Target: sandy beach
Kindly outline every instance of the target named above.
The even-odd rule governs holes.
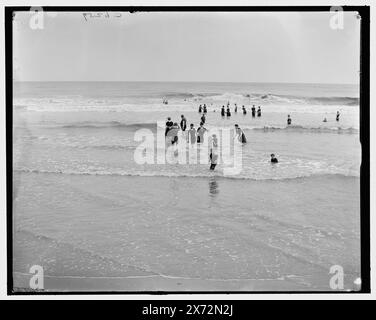
[[[353,282],[359,275],[359,178],[338,176],[320,176],[277,181],[270,180],[258,181],[237,180],[218,177],[206,178],[129,177],[24,173],[15,173],[14,231],[14,287],[27,288],[30,266],[35,264],[44,266],[45,290],[59,290],[186,291],[240,291],[329,290],[329,270],[332,265],[342,265],[345,271],[345,289],[353,289]]]

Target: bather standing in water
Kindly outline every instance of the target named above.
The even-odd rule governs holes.
[[[206,119],[205,114],[203,114],[201,118],[201,121],[204,125],[206,121]]]
[[[292,120],[290,116],[291,115],[288,115],[287,120],[287,125],[291,125]]]
[[[171,119],[171,117],[168,117],[167,119],[165,133],[165,135],[166,137],[169,131],[173,125],[173,123]]]
[[[221,116],[224,117],[225,115],[225,108],[226,107],[222,106],[221,111]]]
[[[184,115],[181,115],[181,118],[180,127],[183,132],[186,130],[187,124],[186,125],[187,121]]]
[[[207,130],[204,126],[203,128],[204,122],[203,124],[201,121],[200,126],[197,130],[197,143],[203,143],[204,141],[204,135]]]
[[[239,142],[243,143],[243,144],[247,142],[247,140],[243,131],[239,126],[238,124],[235,124],[235,138],[237,138]]]
[[[214,133],[211,138],[211,142],[209,159],[210,161],[210,170],[214,170],[217,164],[218,156],[218,151],[217,153],[218,147],[218,140],[216,135]]]
[[[261,108],[259,105],[257,112],[257,117],[261,117]]]
[[[178,142],[178,137],[179,127],[177,123],[175,122],[168,132],[168,136],[171,137],[171,144],[177,144]]]
[[[188,131],[187,141],[191,143],[191,144],[195,144],[196,142],[196,128],[195,130],[194,125],[192,122],[190,125],[190,129]]]
[[[253,104],[251,111],[252,109],[252,117],[255,117],[256,115],[256,109],[254,105]]]

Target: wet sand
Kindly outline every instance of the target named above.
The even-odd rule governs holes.
[[[14,178],[14,287],[18,290],[28,290],[30,277],[29,268],[35,264],[43,266],[45,277],[45,290],[59,291],[262,291],[329,290],[329,268],[335,264],[341,265],[345,272],[345,290],[353,290],[353,282],[360,274],[359,209],[359,178],[332,175],[275,181],[239,180],[215,177],[201,178],[132,177],[25,173],[16,172]]]

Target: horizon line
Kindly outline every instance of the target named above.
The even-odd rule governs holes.
[[[310,84],[314,85],[314,84],[337,85],[359,85],[359,82],[355,83],[348,83],[326,82],[289,82],[285,81],[281,82],[265,82],[247,81],[243,82],[239,81],[194,81],[180,80],[174,81],[168,80],[26,80],[22,81],[18,80],[13,80],[13,83],[28,82],[34,82],[38,83],[43,82],[98,82],[129,82],[152,83],[206,83],[241,84]]]

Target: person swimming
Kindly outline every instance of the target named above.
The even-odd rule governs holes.
[[[338,123],[340,116],[340,114],[338,110],[336,116],[336,120]]]
[[[165,133],[165,135],[166,137],[170,129],[173,125],[173,122],[172,122],[170,117],[167,118]]]
[[[274,154],[271,154],[271,161],[270,159],[271,163],[278,163],[278,159],[276,158]]]
[[[227,107],[226,116],[229,117],[231,116],[231,112],[229,106]]]
[[[187,141],[191,143],[192,144],[196,143],[196,128],[195,130],[194,125],[192,122],[190,125],[190,129],[188,130]]]
[[[257,117],[261,117],[261,108],[259,105],[257,112]]]
[[[291,125],[292,120],[290,116],[291,115],[288,115],[287,120],[287,125]]]
[[[181,115],[181,118],[180,127],[183,132],[186,130],[187,125],[187,121],[184,115]]]
[[[238,124],[235,124],[235,138],[237,138],[239,142],[244,143],[248,142],[247,141],[247,140],[243,131],[239,126]]]
[[[247,113],[247,111],[244,105],[242,107],[243,115],[246,115]]]
[[[202,113],[202,107],[200,103],[198,111],[200,113]]]
[[[226,107],[222,106],[221,111],[221,116],[224,117],[225,115],[225,108]]]
[[[197,143],[203,143],[204,141],[204,135],[207,130],[204,126],[203,128],[204,122],[203,124],[201,121],[200,126],[197,130]]]
[[[252,110],[252,117],[255,117],[256,115],[256,109],[254,104],[251,110]]]

